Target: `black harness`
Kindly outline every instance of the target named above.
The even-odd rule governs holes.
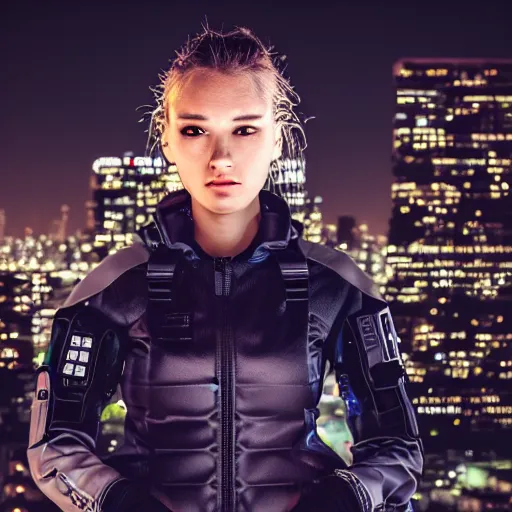
[[[147,264],[148,300],[148,317],[157,339],[191,339],[191,328],[189,314],[172,312],[173,296],[173,282],[178,264],[183,255],[182,250],[169,248],[165,243],[155,223],[153,222],[141,229],[138,233],[149,248],[150,254]],[[286,311],[294,320],[295,328],[301,329],[303,338],[307,340],[309,320],[309,272],[306,258],[298,246],[298,238],[292,238],[286,248],[268,246],[272,256],[278,263],[284,283],[286,294]]]

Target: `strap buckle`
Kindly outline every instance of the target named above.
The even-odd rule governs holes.
[[[148,294],[149,302],[172,302],[172,284],[178,258],[176,252],[168,248],[164,244],[160,244],[151,254],[147,266]]]
[[[285,284],[287,301],[296,302],[309,301],[309,271],[306,258],[301,253],[290,250],[275,250],[273,253],[279,263],[281,271]]]

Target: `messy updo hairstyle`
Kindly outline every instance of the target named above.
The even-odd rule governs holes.
[[[294,109],[301,101],[284,75],[286,57],[277,55],[271,47],[266,47],[259,38],[248,29],[239,27],[225,34],[214,31],[207,26],[203,26],[203,32],[188,40],[171,62],[170,69],[159,76],[160,83],[151,89],[156,101],[156,107],[145,114],[150,116],[146,154],[150,156],[164,156],[160,146],[164,129],[169,120],[169,98],[174,97],[190,72],[197,69],[215,70],[227,73],[240,72],[254,72],[257,78],[263,78],[255,81],[263,92],[273,90],[272,104],[275,121],[281,129],[282,158],[301,158],[306,145],[306,141],[301,119]],[[269,77],[273,82],[274,87],[264,87]]]

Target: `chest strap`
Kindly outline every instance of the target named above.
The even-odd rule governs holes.
[[[278,262],[285,285],[286,291],[286,302],[303,302],[307,303],[309,299],[309,272],[306,258],[298,248],[295,250],[289,248],[282,250],[272,250],[272,254]]]
[[[148,297],[148,314],[150,321],[158,337],[167,338],[166,331],[175,331],[180,324],[180,317],[182,327],[188,327],[190,323],[190,318],[185,319],[183,314],[171,314],[173,303],[173,282],[177,266],[182,254],[180,250],[168,248],[162,241],[160,234],[156,228],[150,224],[138,233],[151,250],[147,265]],[[288,247],[284,249],[270,249],[272,255],[279,265],[286,292],[286,308],[297,328],[307,337],[309,312],[309,272],[306,258],[295,240],[291,240]]]

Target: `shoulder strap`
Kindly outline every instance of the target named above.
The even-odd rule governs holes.
[[[288,335],[307,344],[309,333],[309,271],[306,258],[297,242],[297,238],[290,241],[287,247],[283,249],[271,249],[271,254],[278,262],[284,282],[286,293],[286,309],[284,313],[287,323],[290,327]],[[312,390],[315,396],[318,390]]]
[[[286,298],[287,302],[304,302],[308,306],[309,294],[309,272],[306,258],[301,250],[297,247],[294,248],[289,246],[285,249],[273,249],[272,253],[279,264],[286,289]]]
[[[176,268],[180,255],[180,251],[170,249],[163,244],[159,244],[150,254],[148,261],[146,274],[148,282],[148,298],[151,303],[169,303],[173,300],[172,293],[172,286]]]
[[[167,340],[172,338],[189,339],[191,335],[189,322],[186,315],[176,313],[176,303],[173,296],[173,283],[177,266],[182,256],[182,251],[175,249],[170,249],[164,242],[163,238],[154,221],[139,229],[138,234],[149,248],[150,252],[147,264],[146,275],[148,286],[148,298],[147,311],[149,327],[153,337],[157,340]]]

